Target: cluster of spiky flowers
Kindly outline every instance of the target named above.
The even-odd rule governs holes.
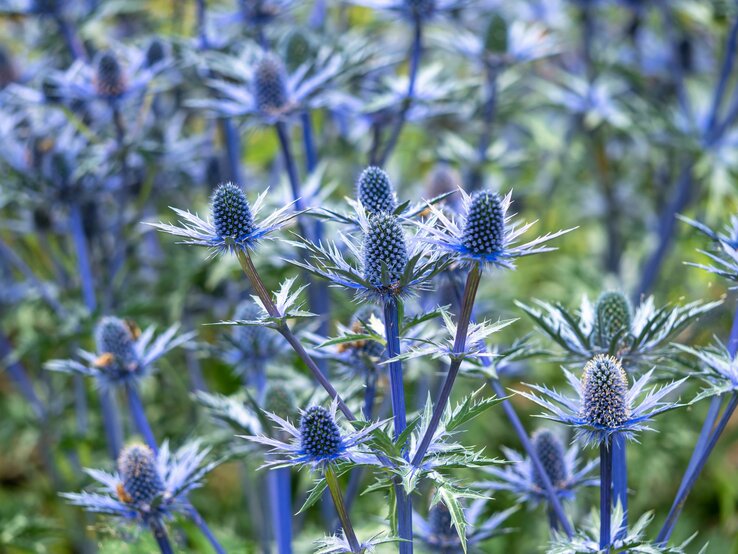
[[[514,270],[515,258],[551,251],[555,249],[545,243],[570,231],[571,229],[550,233],[523,244],[518,244],[518,239],[531,228],[535,222],[520,225],[513,221],[514,214],[508,214],[511,203],[511,191],[504,196],[488,191],[480,191],[471,196],[461,189],[457,192],[462,196],[463,214],[460,219],[446,214],[438,208],[432,205],[427,206],[433,216],[430,221],[418,224],[427,232],[429,243],[452,254],[459,261],[466,263],[488,264]]]
[[[187,333],[177,336],[178,326],[173,326],[155,339],[153,326],[142,332],[132,322],[107,315],[99,321],[95,331],[96,353],[83,350],[78,351],[79,360],[53,360],[46,363],[45,368],[54,371],[80,374],[96,378],[101,386],[109,387],[127,383],[133,383],[148,375],[156,361],[168,352],[192,339],[195,334]]]
[[[163,444],[158,454],[154,454],[149,447],[141,444],[132,444],[123,449],[118,460],[118,471],[113,473],[87,468],[87,473],[101,485],[94,492],[64,493],[63,495],[71,504],[83,507],[87,511],[110,515],[122,521],[130,521],[143,525],[149,525],[152,519],[162,523],[178,514],[190,514],[191,506],[187,500],[188,493],[202,485],[205,475],[216,466],[217,462],[204,463],[210,449],[200,449],[200,443],[196,441],[186,444],[172,453],[167,442]]]
[[[283,227],[298,214],[292,210],[293,202],[285,205],[260,221],[256,219],[263,208],[268,190],[259,195],[252,207],[241,187],[232,183],[226,183],[219,186],[213,194],[211,201],[211,219],[205,220],[188,211],[171,208],[181,219],[178,225],[161,223],[149,224],[161,231],[184,239],[182,243],[210,247],[213,255],[229,252],[252,250],[260,240],[271,238],[269,234]]]
[[[578,489],[582,487],[596,486],[600,483],[593,473],[598,463],[596,459],[583,463],[580,459],[578,446],[574,444],[566,449],[558,436],[548,429],[542,429],[533,434],[532,441],[537,455],[558,496],[563,500],[569,500],[574,498]],[[530,458],[508,448],[502,448],[506,458],[511,463],[501,468],[491,466],[483,469],[494,479],[482,483],[478,486],[488,490],[505,490],[514,493],[520,500],[534,505],[546,500],[547,497],[541,476],[532,463]]]
[[[566,379],[577,394],[576,398],[567,397],[548,387],[537,385],[528,385],[536,392],[519,391],[519,393],[542,407],[546,410],[542,417],[573,426],[577,435],[586,444],[598,444],[616,434],[620,434],[632,440],[638,432],[650,428],[645,424],[657,415],[678,407],[676,403],[663,401],[664,397],[675,391],[686,379],[682,379],[659,388],[654,386],[645,393],[646,387],[652,379],[653,370],[646,373],[629,386],[628,377],[620,361],[612,356],[598,355],[585,364],[581,380],[564,368]]]
[[[627,361],[640,364],[651,362],[669,352],[671,340],[705,313],[721,305],[722,301],[706,302],[696,301],[680,306],[664,306],[657,309],[653,296],[646,298],[633,310],[631,303],[623,293],[618,291],[603,291],[593,304],[585,295],[577,312],[573,313],[560,305],[539,301],[534,305],[515,302],[537,325],[547,335],[566,351],[566,356],[577,360],[588,359],[598,354],[610,354]]]
[[[393,213],[397,206],[397,202],[393,188],[388,175],[380,168],[374,166],[370,166],[362,171],[357,181],[357,186],[356,197],[368,214],[373,214],[383,212]]]

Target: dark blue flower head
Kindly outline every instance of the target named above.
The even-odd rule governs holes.
[[[285,48],[285,60],[291,72],[295,71],[309,60],[311,55],[311,44],[305,33],[300,29],[295,29],[289,36]]]
[[[369,282],[375,288],[391,291],[401,279],[405,271],[408,261],[404,232],[398,222],[396,217],[382,213],[370,217],[368,228],[365,234],[363,248],[364,262],[363,267],[365,280]]]
[[[367,213],[371,214],[383,212],[393,212],[397,206],[392,184],[387,173],[378,167],[370,166],[365,169],[358,178],[357,185],[357,197]]]
[[[477,255],[486,255],[498,253],[504,249],[505,233],[505,214],[502,204],[502,199],[498,194],[487,191],[479,191],[473,195],[465,223],[463,238],[463,243],[470,253]]]
[[[373,340],[361,340],[348,343],[344,343],[360,358],[365,359],[380,359],[386,354],[386,348],[381,342]],[[379,318],[379,314],[376,313],[374,306],[369,305],[365,305],[356,312],[352,318],[351,323],[351,331],[357,334],[362,334],[366,333],[364,323],[369,321],[372,316]]]
[[[63,99],[62,88],[59,82],[49,75],[43,77],[41,84],[41,91],[43,96],[46,101],[53,104],[60,103]]]
[[[31,6],[30,11],[33,13],[43,15],[56,15],[64,3],[64,0],[33,0],[30,2]]]
[[[0,46],[0,90],[16,80],[18,76],[13,60],[8,50],[1,45]]]
[[[439,546],[459,545],[460,541],[457,532],[453,526],[452,518],[448,508],[443,502],[439,502],[431,507],[428,513],[428,522],[430,529],[429,543]]]
[[[287,76],[285,68],[281,60],[273,54],[267,54],[262,57],[257,66],[254,73],[254,92],[257,108],[263,112],[277,112],[287,106],[289,101],[289,96],[287,90]]]
[[[629,392],[627,375],[620,362],[613,356],[597,355],[585,365],[582,378],[583,404],[582,403],[583,417],[590,425],[610,429],[620,427],[630,419]]]
[[[492,54],[503,54],[507,52],[508,48],[508,28],[506,20],[498,13],[494,13],[489,21],[484,38],[484,46],[486,51]]]
[[[564,446],[559,438],[552,431],[545,429],[541,429],[534,434],[532,438],[535,451],[552,485],[556,488],[562,488],[565,484],[568,478],[567,464],[565,459],[566,453]],[[533,479],[535,484],[541,489],[545,489],[542,477],[538,471],[533,467]]]
[[[632,318],[632,308],[629,300],[622,293],[614,291],[608,291],[601,294],[597,300],[595,306],[595,317],[594,328],[595,338],[600,346],[608,347],[616,336],[629,332],[631,328]]]
[[[408,13],[412,18],[422,20],[431,18],[435,13],[437,5],[436,4],[436,0],[404,0],[406,9]]]
[[[254,230],[254,220],[248,200],[239,186],[229,183],[219,185],[213,195],[211,205],[213,223],[218,236],[224,239],[231,238],[237,241],[251,234]]]
[[[98,94],[102,97],[112,99],[120,96],[126,91],[126,82],[124,74],[119,62],[113,53],[109,52],[105,52],[98,58],[95,79],[95,84]]]
[[[140,361],[136,348],[136,338],[133,333],[132,326],[119,318],[109,316],[101,319],[96,328],[95,337],[99,356],[98,365],[104,368],[109,373],[124,373],[133,371],[138,368]]]
[[[272,352],[271,346],[273,342],[273,332],[265,327],[253,325],[237,325],[232,330],[232,338],[234,342],[247,359],[246,361],[251,361],[255,358],[263,359],[269,356]],[[258,320],[262,315],[262,310],[257,304],[251,301],[245,301],[238,305],[233,317],[237,320],[253,321]]]
[[[317,461],[334,459],[340,455],[343,449],[343,444],[341,432],[330,411],[321,406],[312,406],[303,414],[300,425],[302,451],[308,456]]]
[[[167,54],[164,43],[159,38],[154,38],[148,45],[145,56],[146,62],[145,60],[146,67],[151,67],[164,60]]]
[[[141,444],[134,444],[123,449],[118,460],[118,469],[122,482],[122,487],[118,493],[121,501],[137,505],[150,504],[160,494],[164,491],[164,486],[158,471],[155,455],[149,447]]]

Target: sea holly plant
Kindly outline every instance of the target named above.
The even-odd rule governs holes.
[[[694,301],[681,306],[668,305],[657,308],[652,295],[645,299],[634,309],[626,296],[620,291],[603,291],[593,304],[585,295],[577,312],[571,312],[560,304],[537,301],[533,304],[516,303],[548,337],[564,350],[566,359],[572,361],[586,360],[597,354],[608,354],[637,365],[647,365],[672,352],[670,341],[705,313],[721,305],[722,301],[708,302]]]
[[[581,380],[567,370],[563,370],[569,384],[576,392],[576,397],[569,397],[545,386],[528,385],[535,392],[521,391],[517,392],[545,409],[542,417],[573,427],[576,437],[587,446],[600,446],[600,508],[601,522],[599,547],[605,549],[612,545],[611,529],[609,525],[612,506],[611,492],[612,476],[613,439],[619,435],[632,441],[640,431],[651,430],[647,423],[656,416],[681,405],[663,400],[686,381],[686,378],[661,387],[646,388],[652,378],[653,370],[649,371],[630,385],[627,373],[619,360],[611,356],[597,355],[584,365]]]
[[[205,475],[217,466],[218,462],[205,462],[210,450],[201,448],[198,441],[187,443],[176,451],[171,451],[166,441],[156,455],[147,445],[133,443],[123,449],[117,462],[117,472],[113,473],[89,468],[85,472],[99,483],[99,488],[93,492],[65,493],[61,495],[70,503],[88,511],[107,515],[116,520],[118,524],[132,523],[150,530],[163,554],[174,554],[167,530],[167,522],[178,514],[191,516],[193,510],[187,498],[188,493],[201,486]]]

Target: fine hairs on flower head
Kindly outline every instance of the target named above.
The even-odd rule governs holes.
[[[357,198],[367,212],[371,214],[383,212],[393,212],[396,208],[396,202],[392,185],[388,175],[385,171],[378,167],[370,166],[363,170],[357,181]]]
[[[619,427],[629,419],[630,411],[628,396],[628,382],[627,375],[620,362],[612,356],[598,355],[585,364],[582,378],[583,400],[583,416],[591,425],[610,429]]]
[[[96,87],[99,95],[108,98],[114,98],[119,96],[125,92],[126,85],[123,71],[118,60],[112,52],[105,52],[98,58],[95,80]]]
[[[565,456],[565,449],[560,439],[551,431],[547,429],[541,429],[534,433],[532,440],[535,451],[551,483],[555,487],[562,487],[565,483],[567,479],[567,470]],[[545,488],[542,477],[538,471],[533,466],[533,479],[536,485],[541,489]]]
[[[330,412],[322,406],[312,406],[303,414],[300,425],[302,440],[302,448],[304,452],[315,460],[332,459],[339,455],[342,445],[342,439],[340,430]]]
[[[241,188],[231,183],[220,184],[213,195],[211,205],[213,222],[217,235],[223,238],[232,238],[237,240],[250,234],[254,231],[254,220],[248,200]]]
[[[406,268],[408,259],[404,233],[396,217],[384,213],[380,213],[370,217],[368,228],[364,238],[364,278],[374,287],[381,289],[390,289],[399,282]]]
[[[277,112],[286,106],[289,101],[286,82],[286,70],[281,60],[273,54],[265,54],[259,62],[254,73],[254,93],[258,109],[263,112]]]
[[[463,237],[463,245],[473,254],[493,254],[504,249],[505,217],[501,197],[496,193],[485,191],[479,191],[473,195],[466,221]]]
[[[98,354],[100,355],[100,364],[109,370],[122,372],[133,370],[138,366],[140,361],[135,346],[135,339],[130,325],[117,317],[106,316],[97,324],[95,335]]]
[[[620,334],[629,331],[631,327],[632,317],[632,308],[629,300],[621,292],[613,291],[605,291],[598,298],[595,305],[595,322],[594,326],[595,336],[600,346],[608,347],[614,338]]]
[[[155,456],[150,448],[141,444],[133,444],[123,449],[118,460],[118,470],[122,480],[122,490],[118,490],[121,501],[138,505],[149,504],[160,494],[164,491],[164,486],[158,471]]]

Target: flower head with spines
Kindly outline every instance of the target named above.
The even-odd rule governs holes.
[[[300,424],[297,428],[287,420],[272,412],[265,412],[266,416],[274,423],[273,427],[276,435],[289,437],[289,442],[263,435],[242,436],[241,438],[270,447],[266,460],[262,467],[273,468],[296,466],[307,466],[317,470],[331,464],[346,462],[362,465],[380,465],[379,459],[366,448],[365,444],[374,430],[384,425],[384,421],[369,424],[356,431],[350,431],[339,426],[336,418],[337,404],[334,400],[329,409],[316,405],[300,412]]]
[[[179,325],[174,325],[155,338],[154,334],[155,330],[152,326],[141,332],[133,322],[110,316],[101,318],[95,330],[96,353],[83,350],[78,351],[79,360],[70,359],[64,360],[51,360],[44,365],[47,370],[79,374],[95,378],[102,387],[113,387],[130,383],[134,384],[151,372],[154,362],[173,349],[191,340],[195,334],[191,332],[177,336]]]
[[[126,91],[126,79],[119,61],[112,52],[103,52],[97,61],[96,69],[95,82],[98,94],[103,98],[114,99],[118,98]]]
[[[577,436],[587,444],[600,444],[617,433],[632,441],[638,432],[651,429],[645,424],[658,414],[677,408],[680,404],[664,401],[664,397],[675,391],[687,379],[682,379],[661,387],[653,387],[645,393],[644,389],[651,381],[654,369],[646,373],[628,387],[628,377],[619,360],[610,356],[598,355],[585,364],[581,380],[567,370],[563,370],[568,382],[578,395],[573,398],[565,396],[555,390],[539,385],[527,385],[535,392],[517,391],[521,395],[547,410],[541,416],[573,427]]]
[[[374,214],[383,212],[388,213],[393,213],[397,207],[397,203],[394,190],[389,177],[385,171],[378,167],[374,166],[370,166],[363,170],[358,179],[356,184],[357,192],[357,198],[368,214]]]
[[[570,311],[561,305],[538,301],[533,305],[515,302],[536,324],[540,329],[566,351],[565,357],[567,361],[585,361],[599,354],[609,354],[629,363],[634,368],[654,361],[671,351],[670,341],[702,315],[720,305],[723,301],[705,302],[696,301],[680,306],[668,305],[656,308],[654,297],[645,298],[633,311],[625,297],[618,292],[603,292],[595,304],[584,295],[577,311]]]
[[[356,203],[356,222],[359,226],[360,236],[339,234],[342,244],[338,245],[332,242],[315,244],[304,238],[293,244],[308,251],[309,256],[302,260],[291,260],[291,263],[338,285],[354,290],[360,299],[382,302],[405,297],[428,287],[432,278],[448,267],[452,260],[442,259],[441,254],[429,244],[423,231],[407,237],[401,224],[405,219],[386,213],[368,214],[361,205]],[[354,259],[348,262],[345,252]]]
[[[717,232],[703,224],[678,214],[678,218],[702,232],[714,242],[715,246],[714,251],[698,250],[709,257],[712,263],[708,265],[686,262],[689,265],[700,268],[730,280],[738,283],[738,215],[731,218],[730,224],[726,225],[723,233]]]
[[[694,363],[683,361],[691,371],[691,375],[703,381],[706,386],[692,402],[708,397],[721,395],[730,392],[738,392],[738,356],[735,345],[727,346],[716,340],[713,345],[701,348],[694,348],[681,345],[675,345],[679,350],[694,357]]]
[[[182,243],[209,247],[214,255],[255,249],[260,240],[272,238],[270,234],[283,227],[293,218],[299,214],[293,210],[293,202],[289,203],[261,220],[256,219],[263,208],[268,189],[258,196],[253,205],[249,203],[242,189],[232,183],[226,183],[219,186],[214,193],[211,200],[212,219],[204,220],[189,211],[171,208],[181,219],[178,226],[159,222],[149,224],[166,233],[183,238]]]
[[[210,449],[201,449],[199,441],[193,441],[172,452],[167,441],[163,443],[158,453],[154,454],[146,445],[134,444],[123,449],[118,460],[118,471],[113,473],[92,469],[84,470],[101,485],[94,492],[66,493],[61,494],[70,504],[82,507],[87,511],[104,514],[145,526],[153,519],[162,522],[172,518],[176,514],[190,514],[191,506],[187,498],[189,492],[201,486],[206,474],[217,466],[218,462],[205,463]]]
[[[598,463],[597,458],[583,464],[579,454],[579,447],[575,444],[566,449],[560,438],[550,430],[544,428],[535,432],[532,437],[532,442],[538,457],[558,497],[562,500],[572,500],[580,487],[598,486],[599,482],[594,473]],[[482,469],[494,479],[477,484],[480,488],[492,491],[504,490],[512,492],[523,502],[527,502],[534,506],[547,500],[548,496],[542,481],[542,477],[531,459],[511,449],[503,447],[504,456],[511,463],[500,468],[493,466]]]
[[[427,234],[427,241],[436,247],[449,253],[459,261],[470,264],[486,264],[511,269],[515,268],[515,258],[556,250],[545,243],[572,230],[569,229],[548,234],[523,244],[516,244],[518,240],[536,222],[520,225],[513,221],[514,215],[507,215],[511,202],[511,192],[504,196],[487,191],[480,191],[471,196],[459,188],[463,206],[463,215],[459,218],[445,213],[435,206],[429,204],[428,209],[432,217],[430,221],[417,223]]]
[[[277,113],[285,108],[289,102],[286,80],[286,70],[283,63],[276,55],[268,53],[264,55],[255,68],[253,85],[254,89],[253,93],[255,98],[256,104],[259,110],[266,113]]]

